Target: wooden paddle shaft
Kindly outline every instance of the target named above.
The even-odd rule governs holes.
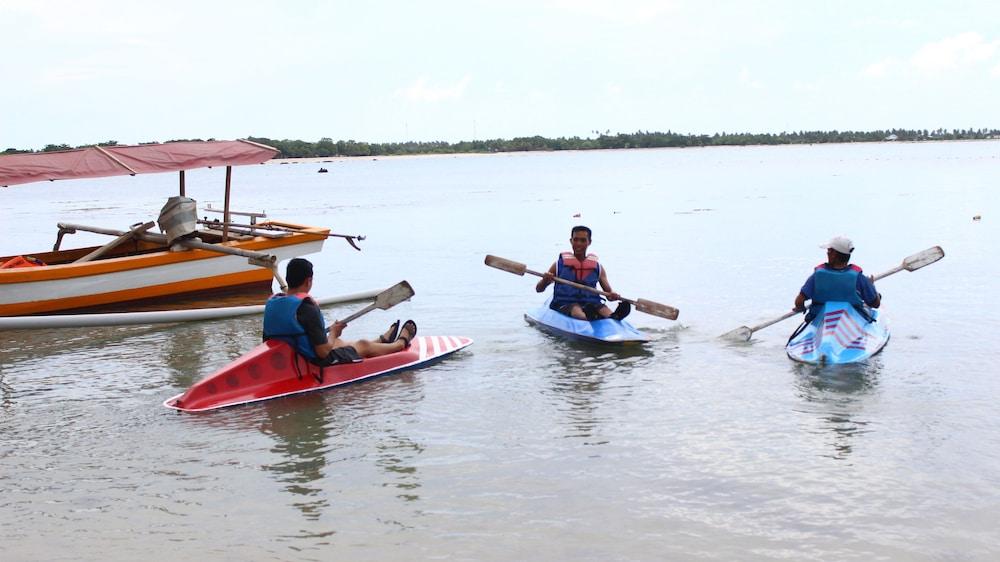
[[[782,321],[798,314],[803,311],[793,310],[779,317],[749,328],[751,333],[762,329]],[[877,281],[906,269],[905,263],[891,269],[873,276],[874,281]]]
[[[551,281],[558,283],[565,284],[586,291],[602,295],[610,298],[611,294],[607,292],[585,285],[566,280],[555,276],[553,276]],[[544,278],[546,277],[546,275],[530,269],[525,268],[525,272]],[[636,301],[622,297],[618,299],[633,305],[636,305]]]
[[[338,322],[346,324],[376,309],[377,305],[373,303],[358,311],[348,316],[343,319],[336,321]]]

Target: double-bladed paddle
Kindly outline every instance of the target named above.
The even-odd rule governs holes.
[[[944,250],[939,246],[934,246],[904,259],[901,264],[889,270],[874,276],[874,280],[876,281],[904,270],[909,271],[915,271],[944,258]],[[777,318],[762,323],[752,327],[742,326],[719,337],[723,338],[744,341],[749,341],[753,333],[798,314],[802,310],[792,310]]]
[[[680,311],[671,306],[643,299],[631,300],[622,297],[620,300],[634,305],[638,311],[672,320],[676,320]],[[485,265],[522,276],[526,273],[540,277],[546,277],[541,273],[528,269],[525,264],[488,254],[485,259]],[[565,284],[586,291],[610,297],[610,293],[557,277],[552,277],[553,282]]]
[[[373,310],[378,309],[386,310],[400,303],[410,299],[415,293],[410,284],[404,280],[392,286],[375,296],[375,302],[337,322],[346,324]]]

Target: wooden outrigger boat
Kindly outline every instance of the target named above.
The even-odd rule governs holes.
[[[148,232],[155,223],[136,224],[124,231],[59,222],[56,243],[51,251],[0,257],[0,317],[60,313],[107,308],[140,301],[210,292],[252,289],[268,290],[273,276],[283,287],[284,283],[276,269],[279,261],[320,251],[328,236],[344,236],[353,247],[360,236],[332,235],[329,229],[276,221],[257,222],[263,213],[238,213],[229,209],[232,166],[264,163],[279,152],[275,148],[245,140],[231,141],[196,141],[134,146],[93,147],[58,152],[0,155],[0,187],[56,179],[92,178],[179,171],[179,196],[168,199],[168,206],[192,206],[188,231],[177,234],[169,229],[179,224],[165,206],[159,222],[166,234]],[[225,204],[221,221],[197,220],[193,200],[185,198],[185,169],[226,166]],[[64,235],[81,230],[112,236],[112,240],[103,246],[74,249],[59,249]],[[232,215],[248,216],[249,224],[232,223]]]

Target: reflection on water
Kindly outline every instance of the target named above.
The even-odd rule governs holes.
[[[831,395],[843,397],[871,392],[876,388],[881,367],[880,355],[866,362],[842,365],[811,365],[792,361],[792,370],[796,377],[798,387],[803,398],[810,401],[821,401],[826,399]]]
[[[285,484],[284,490],[294,495],[292,505],[308,519],[316,520],[329,505],[321,485],[327,465],[326,453],[329,448],[329,414],[320,393],[310,393],[263,402],[260,407],[266,418],[260,425],[260,431],[275,439],[275,444],[271,451],[283,457],[283,461],[263,466],[264,469],[274,473],[278,481]]]
[[[800,397],[810,405],[809,413],[816,416],[819,423],[819,431],[823,433],[829,432],[833,435],[829,445],[834,451],[827,456],[839,460],[846,460],[852,452],[855,440],[869,431],[868,426],[870,422],[864,419],[863,411],[867,396],[877,388],[881,365],[880,356],[876,356],[867,362],[843,365],[811,365],[795,362],[792,367]]]
[[[165,365],[170,368],[169,380],[171,384],[179,388],[187,388],[200,379],[201,365],[198,359],[204,359],[207,342],[204,331],[195,326],[180,330],[171,337],[167,338],[162,347],[160,355]]]
[[[407,436],[398,434],[394,431],[388,431],[375,446],[377,452],[375,464],[386,472],[391,478],[390,482],[383,483],[383,486],[394,487],[399,491],[396,497],[408,502],[419,500],[418,490],[421,486],[418,470],[413,461],[424,451],[424,447]]]
[[[291,506],[311,521],[318,520],[334,506],[331,497],[340,495],[339,488],[352,485],[354,474],[343,474],[345,470],[358,472],[359,462],[383,470],[387,477],[380,485],[398,490],[396,497],[406,502],[419,500],[418,490],[421,486],[416,461],[425,447],[405,433],[405,427],[380,419],[385,413],[385,402],[394,400],[386,390],[388,384],[414,402],[420,402],[420,388],[415,374],[408,372],[332,388],[327,390],[274,399],[234,409],[236,415],[219,417],[218,422],[242,432],[250,425],[275,441],[269,451],[279,459],[261,467],[274,476],[290,496]],[[366,420],[373,415],[378,421]]]
[[[130,341],[148,334],[164,330],[168,325],[132,326],[27,330],[0,330],[0,364],[12,365],[27,360],[36,360],[41,357],[48,357],[60,355],[72,355]]]
[[[664,342],[658,341],[642,345],[609,346],[591,342],[570,340],[543,333],[546,340],[549,359],[545,367],[549,380],[549,386],[553,396],[566,404],[566,408],[559,408],[567,415],[568,431],[562,437],[589,439],[583,443],[590,445],[600,445],[608,443],[605,439],[592,439],[599,436],[599,427],[609,419],[598,412],[601,408],[610,403],[630,399],[634,390],[630,376],[636,370],[641,371],[657,357],[653,347],[663,347]],[[608,396],[604,390],[609,387],[614,389],[614,396]]]
[[[13,390],[5,380],[4,365],[0,361],[0,408],[8,409],[12,404],[12,392]]]
[[[420,499],[419,491],[422,485],[417,465],[418,458],[425,450],[425,445],[408,433],[411,427],[418,432],[408,421],[413,415],[412,408],[424,399],[420,370],[403,372],[347,385],[340,391],[327,395],[326,408],[336,411],[337,415],[333,423],[334,432],[346,448],[357,448],[359,439],[364,444],[362,449],[371,454],[371,465],[384,472],[384,479],[381,483],[381,488],[396,490],[394,497],[406,503],[414,502]],[[358,426],[359,419],[365,419],[368,425]],[[389,521],[396,526],[406,526],[400,521]],[[400,410],[394,411],[393,407],[386,408],[387,402]]]

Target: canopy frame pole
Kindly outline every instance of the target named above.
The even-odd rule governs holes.
[[[274,147],[269,146],[264,144],[255,142],[247,139],[237,139],[237,141],[253,146],[264,149],[277,151],[275,152],[280,154],[280,151]]]
[[[222,243],[228,241],[230,217],[230,202],[231,186],[232,166],[227,166],[226,169],[225,188],[224,207],[224,224],[222,239]]]
[[[179,196],[186,196],[185,189],[185,170],[179,170]]]
[[[136,171],[124,163],[112,154],[100,146],[94,145],[94,148],[110,159],[117,164],[129,171],[132,176],[136,175],[138,173]]]

